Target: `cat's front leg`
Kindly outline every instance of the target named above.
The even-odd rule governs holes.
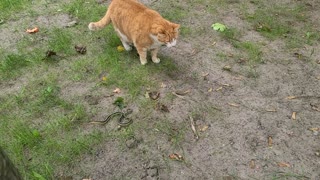
[[[124,47],[126,51],[131,51],[132,50],[132,46],[131,48],[130,44],[128,44],[125,40],[121,39],[121,41],[123,45],[123,47]]]
[[[151,50],[149,51],[151,51],[152,61],[155,63],[159,63],[160,61],[160,60],[157,56],[158,50],[160,49],[156,48]]]
[[[140,59],[141,64],[144,65],[147,63],[147,49],[145,48],[138,48],[137,46],[137,49]]]

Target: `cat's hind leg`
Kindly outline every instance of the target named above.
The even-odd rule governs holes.
[[[122,43],[124,48],[125,48],[126,51],[131,51],[132,49],[131,45],[128,43],[128,39],[127,36],[122,33],[121,33],[119,29],[115,28],[116,31]]]
[[[121,43],[122,41],[123,47],[124,47],[126,51],[131,51],[132,49],[131,45],[121,38],[120,37]]]

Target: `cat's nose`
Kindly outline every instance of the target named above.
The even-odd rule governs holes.
[[[176,39],[172,39],[174,40],[172,41],[168,43],[167,42],[167,47],[170,47],[168,48],[175,46],[176,44]]]

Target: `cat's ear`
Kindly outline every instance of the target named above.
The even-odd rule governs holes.
[[[173,22],[174,31],[177,32],[179,31],[180,25],[178,24],[174,24]]]

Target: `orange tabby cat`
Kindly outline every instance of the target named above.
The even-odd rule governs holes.
[[[112,21],[115,30],[120,38],[123,45],[126,50],[129,51],[132,49],[131,45],[135,46],[139,54],[141,64],[144,65],[147,63],[147,50],[151,50],[152,61],[159,64],[160,60],[157,56],[158,51],[161,45],[166,45],[167,47],[171,47],[176,45],[176,40],[178,36],[178,30],[181,25],[170,22],[162,17],[159,13],[146,7],[142,4],[135,0],[112,0],[112,1],[104,17],[100,21],[96,22],[91,22],[88,26],[90,30],[97,30],[102,28],[106,26]]]

